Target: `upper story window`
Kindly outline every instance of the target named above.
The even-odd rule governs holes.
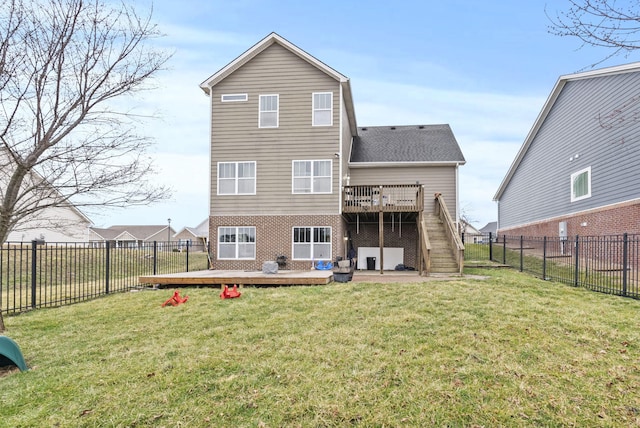
[[[571,202],[577,201],[591,197],[591,167],[588,167],[576,172],[571,175]]]
[[[292,191],[294,194],[299,193],[331,193],[332,189],[332,160],[293,160],[293,174]]]
[[[271,128],[278,127],[278,123],[279,95],[275,94],[276,95],[260,95],[259,100],[259,128]]]
[[[218,162],[218,182],[217,191],[218,195],[256,195],[256,161],[250,161],[248,162]]]
[[[225,94],[221,95],[221,102],[243,102],[248,100],[248,94]]]
[[[332,109],[333,104],[332,101],[333,92],[323,92],[321,93],[313,93],[313,111],[312,126],[332,126],[332,116],[333,118]]]

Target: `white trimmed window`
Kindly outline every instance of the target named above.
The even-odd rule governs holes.
[[[248,101],[248,94],[222,94],[221,97],[221,102],[243,102]]]
[[[294,160],[292,168],[293,170],[292,191],[294,194],[305,193],[332,193],[332,160]]]
[[[331,227],[293,227],[293,240],[292,244],[293,248],[293,259],[300,260],[332,260],[331,247]]]
[[[218,178],[217,195],[256,195],[256,161],[249,161],[247,162],[218,162],[217,166],[218,174]]]
[[[576,172],[571,175],[571,202],[577,201],[591,197],[591,167],[588,167]]]
[[[324,92],[320,93],[312,93],[313,101],[313,111],[312,126],[332,126],[332,116],[333,118],[332,109],[333,104],[332,101],[333,92]]]
[[[256,227],[218,227],[218,246],[217,257],[219,260],[232,259],[254,260],[256,252]]]
[[[259,100],[259,128],[273,128],[278,127],[279,120],[278,116],[279,100],[279,95],[275,94],[276,95],[260,95]]]

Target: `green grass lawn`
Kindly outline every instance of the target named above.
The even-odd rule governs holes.
[[[537,279],[510,269],[467,271],[491,277],[485,280],[464,279],[413,284],[381,284],[335,283],[328,286],[245,288],[240,299],[219,300],[219,289],[182,289],[190,301],[177,307],[160,307],[174,290],[146,291],[118,294],[67,307],[40,310],[5,318],[9,335],[20,344],[31,371],[0,377],[0,426],[14,427],[69,426],[259,427],[306,426],[635,426],[640,424],[640,333],[638,327],[639,301],[595,293]]]

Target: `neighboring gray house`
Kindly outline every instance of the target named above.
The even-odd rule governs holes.
[[[640,62],[564,76],[559,78],[494,197],[498,204],[498,234],[533,236],[584,235],[602,235],[627,233],[640,233],[640,100]]]
[[[360,256],[359,265],[367,257],[384,254],[384,269],[400,264],[416,266],[420,252],[421,233],[419,227],[423,212],[434,212],[434,193],[441,193],[454,220],[458,217],[458,168],[466,162],[448,124],[357,128],[349,79],[273,32],[199,85],[210,98],[211,130],[211,186],[209,231],[214,267],[218,269],[259,269],[264,261],[286,257],[289,269],[308,269],[315,261]]]
[[[162,244],[173,240],[172,238],[175,232],[169,225],[116,225],[108,228],[98,228],[92,227],[89,231],[89,242],[96,247],[104,246],[105,242],[109,242],[111,247],[118,248],[136,248],[147,243],[151,243],[155,241]]]

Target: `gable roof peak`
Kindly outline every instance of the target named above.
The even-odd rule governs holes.
[[[209,96],[211,88],[239,68],[269,47],[274,44],[278,44],[309,63],[337,80],[343,84],[349,84],[348,78],[292,43],[283,37],[276,33],[272,32],[229,63],[217,72],[200,84],[201,89]]]
[[[275,32],[272,32],[200,84],[200,88],[209,96],[212,88],[214,86],[258,55],[266,49],[276,43],[331,77],[338,81],[342,89],[342,94],[346,108],[350,129],[353,134],[357,134],[357,126],[350,84],[350,79],[287,40]]]

